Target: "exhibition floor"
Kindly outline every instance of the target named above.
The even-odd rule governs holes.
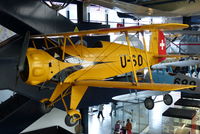
[[[162,116],[162,113],[170,107],[176,107],[183,108],[180,106],[174,106],[173,104],[169,106],[166,106],[162,101],[156,103],[154,109],[149,111],[149,126],[145,129],[139,134],[169,134],[173,133],[178,134],[177,128],[183,128],[188,125],[188,120],[183,120],[181,119],[181,124],[184,126],[180,126],[179,123],[176,129],[174,126],[174,123],[175,118]],[[111,122],[114,117],[115,119],[115,116],[111,116],[109,115],[111,108],[110,104],[105,104],[104,107],[103,113],[105,118],[103,119],[101,118],[97,118],[97,116],[98,112],[94,112],[89,114],[89,134],[112,134],[114,133],[112,128],[113,124]],[[177,101],[180,97],[180,93],[178,92],[171,92],[173,93],[169,93],[173,96],[173,102]],[[158,96],[156,99],[157,101],[162,100],[162,96]],[[199,134],[199,130],[196,129],[195,134]],[[176,121],[180,122],[180,119],[177,119],[176,117]],[[165,122],[170,122],[173,121],[171,124]],[[134,131],[135,130],[132,130],[133,134],[135,134]],[[172,126],[173,128],[175,130],[172,130]],[[191,123],[190,119],[189,122]],[[182,134],[184,133],[182,132],[181,132]]]

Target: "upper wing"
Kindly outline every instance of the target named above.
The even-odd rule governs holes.
[[[117,88],[133,89],[146,90],[163,91],[168,91],[179,90],[189,88],[193,88],[197,86],[192,85],[184,85],[170,84],[166,84],[150,83],[139,83],[136,85],[130,82],[124,82],[112,81],[108,81],[92,80],[81,80],[83,81],[78,81],[74,83],[76,87],[77,86],[87,86],[100,87]]]
[[[154,30],[158,29],[163,30],[173,30],[187,28],[188,26],[189,25],[185,24],[169,23],[165,24],[155,24],[139,26],[124,27],[114,28],[97,29],[93,30],[87,30],[78,32],[74,32],[60,33],[54,34],[38,35],[34,35],[33,34],[32,39],[43,38],[64,38],[66,36],[82,36],[94,34],[106,34],[110,33],[127,32],[132,32],[148,30]]]

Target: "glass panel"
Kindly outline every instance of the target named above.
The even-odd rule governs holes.
[[[200,117],[200,112],[198,108],[186,107],[181,107],[184,109],[192,109],[197,111],[196,115],[194,116],[192,120],[187,119],[175,118],[171,117],[167,117],[163,116],[162,121],[162,133],[164,134],[168,133],[172,134],[170,133],[179,134],[189,134],[187,133],[195,134],[199,133],[199,131],[198,127],[200,124],[199,115]]]
[[[132,132],[135,133],[139,133],[143,131],[148,125],[149,121],[149,113],[147,109],[145,108],[143,103],[140,103],[140,100],[135,100],[132,102],[118,102],[117,104],[116,113],[116,117],[112,118],[111,120],[112,128],[112,132],[116,131],[116,127],[118,123],[120,124],[120,128],[122,128],[122,126],[126,126],[127,122],[127,119],[129,119],[132,125]],[[122,131],[121,129],[120,131]]]
[[[162,126],[162,133],[171,133],[169,134],[173,133],[177,133],[179,132],[187,134],[186,133],[186,132],[190,132],[191,129],[187,127],[187,124],[191,124],[191,120],[177,118],[167,117],[163,117]]]

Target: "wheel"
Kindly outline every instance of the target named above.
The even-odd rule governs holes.
[[[154,102],[152,98],[146,98],[144,102],[145,108],[149,109],[147,110],[152,110],[154,107]]]
[[[44,101],[43,103],[42,101],[40,108],[41,108],[41,112],[45,114],[46,113],[50,112],[52,110],[53,106],[49,104],[51,104],[52,103],[48,101]]]
[[[173,103],[173,99],[171,95],[170,94],[166,94],[163,96],[163,100],[166,105],[171,105]]]
[[[65,119],[65,123],[66,125],[71,127],[76,125],[80,119],[80,116],[77,114],[75,114],[71,116],[69,115],[70,114],[66,115]]]

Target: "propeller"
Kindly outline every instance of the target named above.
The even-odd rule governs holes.
[[[30,36],[30,32],[28,30],[25,35],[24,40],[22,46],[22,47],[19,58],[19,63],[17,67],[18,72],[22,72],[24,69],[24,65],[26,57],[26,53],[29,43]]]
[[[20,73],[24,71],[25,62],[26,58],[26,52],[28,48],[30,36],[30,32],[28,31],[27,31],[24,37],[24,39],[22,43],[22,46],[19,57],[19,61],[17,65],[17,70],[16,79],[15,88],[17,86],[17,82],[19,78]]]

